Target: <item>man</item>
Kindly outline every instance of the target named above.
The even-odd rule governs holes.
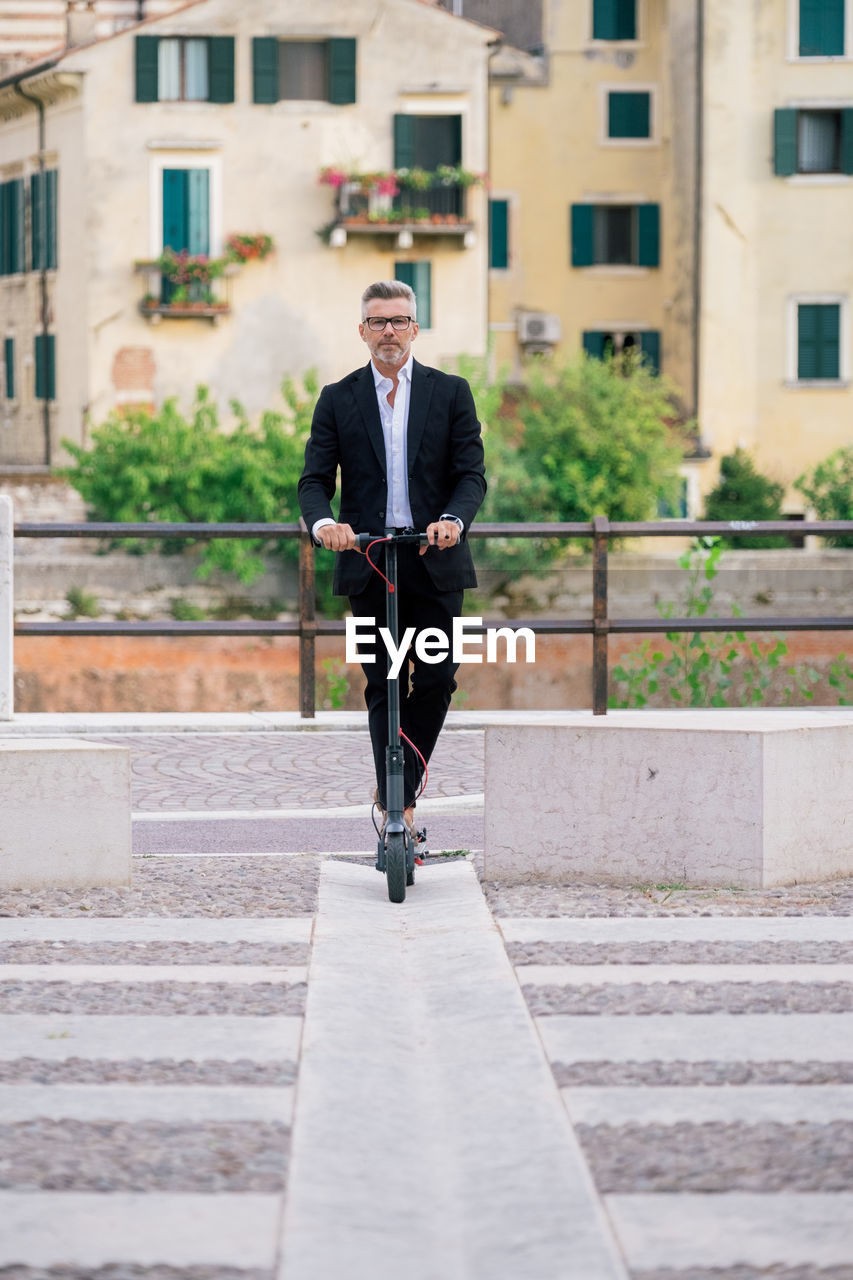
[[[415,362],[411,348],[418,334],[415,293],[403,282],[374,283],[364,291],[359,332],[371,355],[370,363],[322,390],[315,409],[298,491],[302,514],[317,543],[337,553],[333,593],[348,596],[353,617],[375,617],[377,627],[385,623],[385,583],[355,546],[356,532],[384,533],[385,529],[426,531],[429,545],[419,551],[413,543],[398,548],[399,635],[409,626],[439,629],[450,638],[454,617],[460,616],[464,589],[477,584],[465,535],[486,493],[482,442],[472,393],[466,381]],[[423,663],[411,649],[400,675],[401,728],[428,762],[455,691],[455,667],[450,654],[439,663]],[[378,785],[376,800],[384,814],[386,808],[387,674],[382,645],[378,645],[375,663],[364,663],[366,703]],[[417,755],[406,744],[404,763],[405,822],[413,832],[415,799],[423,770]],[[336,521],[330,510],[339,466],[341,489],[340,515]]]

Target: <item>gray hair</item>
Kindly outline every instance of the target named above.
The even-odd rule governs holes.
[[[378,298],[385,300],[404,298],[411,304],[412,318],[416,320],[417,310],[417,303],[415,293],[409,285],[399,280],[375,282],[367,287],[361,298],[362,310],[362,321],[366,316],[366,308],[369,301]]]

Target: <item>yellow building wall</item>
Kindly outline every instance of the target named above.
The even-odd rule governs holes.
[[[693,309],[695,26],[694,5],[638,0],[638,25],[636,41],[592,41],[592,0],[578,0],[573,4],[549,3],[546,22],[547,76],[542,86],[494,78],[491,89],[491,195],[510,200],[510,268],[490,272],[490,317],[497,358],[519,372],[522,366],[515,321],[519,310],[542,311],[560,316],[562,337],[554,352],[557,359],[571,358],[581,349],[583,330],[658,330],[661,334],[663,370],[679,384],[686,406],[690,402],[693,377]],[[603,266],[572,268],[569,212],[573,203],[658,203],[662,209],[659,268]],[[607,91],[613,89],[650,91],[652,98],[651,140],[612,140],[607,137]]]
[[[848,12],[847,55],[844,59],[799,59],[798,54],[798,5],[791,0],[769,0],[748,6],[737,0],[713,0],[707,10],[705,165],[704,175],[700,417],[703,435],[718,458],[740,445],[751,453],[760,469],[788,487],[786,504],[792,511],[803,510],[804,498],[790,487],[795,478],[836,448],[853,442],[853,400],[848,371],[846,385],[796,386],[796,298],[849,297],[853,280],[853,178],[836,174],[781,177],[774,175],[773,130],[775,108],[853,106],[853,41]],[[850,330],[842,331],[842,369],[851,365]],[[716,468],[706,475],[706,488],[716,481]]]

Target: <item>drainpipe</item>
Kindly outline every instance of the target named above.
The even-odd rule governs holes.
[[[45,194],[45,110],[44,101],[33,94],[27,93],[17,81],[13,86],[16,93],[25,100],[35,105],[38,111],[38,168],[43,201]],[[40,274],[41,324],[44,357],[47,361],[49,326],[49,311],[47,273],[47,246],[45,241],[43,248],[43,262]],[[50,407],[49,397],[44,396],[42,413],[45,453],[45,464],[49,469],[52,465],[52,453]]]
[[[136,18],[137,22],[143,21],[145,17],[145,0],[137,0],[137,14]]]
[[[704,81],[705,5],[704,0],[697,0],[696,55],[695,165],[694,210],[693,316],[693,340],[694,344],[692,390],[693,412],[698,418],[700,390],[700,336],[702,289],[703,215],[704,117]]]

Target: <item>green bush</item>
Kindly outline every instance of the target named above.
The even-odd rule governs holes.
[[[704,518],[709,521],[743,522],[780,520],[784,518],[781,507],[785,490],[784,485],[772,481],[757,471],[754,462],[744,450],[740,448],[721,459],[719,482],[706,497]],[[733,535],[724,537],[721,544],[727,548],[763,549],[789,547],[791,541],[782,535],[741,536]]]
[[[835,451],[811,471],[801,475],[793,484],[803,495],[813,508],[817,519],[822,521],[843,520],[853,520],[853,446],[846,446]],[[853,535],[847,534],[826,539],[827,545],[839,547],[853,547]]]
[[[675,426],[674,387],[639,360],[597,359],[584,355],[563,367],[532,368],[527,384],[489,421],[486,436],[487,495],[478,519],[497,522],[585,522],[600,514],[614,521],[637,521],[654,518],[661,498],[677,503],[684,428]],[[552,539],[539,543],[500,540],[500,546],[492,542],[477,559],[495,568],[499,563],[515,572],[539,567],[566,549],[565,541]]]
[[[62,473],[87,503],[89,519],[108,522],[290,523],[299,519],[296,490],[317,389],[316,377],[307,374],[302,391],[288,378],[282,384],[285,412],[265,411],[257,428],[252,427],[241,404],[231,402],[237,425],[231,432],[221,430],[217,409],[206,387],[199,387],[189,418],[183,416],[172,398],[153,415],[143,411],[112,415],[93,434],[89,449],[64,441],[75,463]],[[298,558],[298,540],[216,539],[204,542],[198,573],[203,577],[218,569],[233,573],[247,584],[263,572],[262,552],[273,546],[289,560]],[[178,552],[195,540],[120,540],[119,545],[138,554],[156,548],[167,554]]]

